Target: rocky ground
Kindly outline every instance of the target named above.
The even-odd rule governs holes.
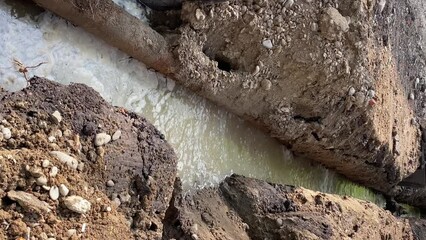
[[[156,239],[161,237],[163,217],[171,197],[176,171],[177,160],[172,148],[164,141],[164,136],[143,118],[123,109],[113,107],[108,104],[92,89],[80,84],[74,84],[67,87],[39,78],[32,78],[28,88],[16,93],[1,92],[0,109],[1,131],[0,151],[1,169],[0,173],[1,221],[0,235],[2,239],[14,239],[21,237],[28,239],[132,239],[134,235],[144,239]]]
[[[325,194],[291,186],[280,185],[235,175],[224,180],[219,187],[196,190],[189,194],[183,194],[176,176],[176,156],[162,134],[143,118],[120,108],[110,106],[92,89],[81,84],[65,86],[37,77],[30,80],[30,86],[16,93],[0,92],[1,139],[0,144],[0,239],[217,239],[422,239],[426,224],[422,219],[400,219],[371,203],[347,197]]]
[[[190,1],[184,2],[180,16],[181,26],[172,25],[175,30],[164,28],[174,14],[166,13],[168,21],[158,21],[164,13],[153,13],[153,26],[169,40],[175,55],[182,65],[175,77],[180,83],[261,127],[280,140],[295,152],[318,161],[356,181],[385,193],[397,193],[391,189],[421,166],[421,140],[424,112],[424,90],[425,86],[423,69],[425,61],[421,28],[424,24],[424,4],[414,1],[325,0],[317,1],[300,0],[292,1],[245,0],[211,4]]]

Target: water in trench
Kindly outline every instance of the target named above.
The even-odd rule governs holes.
[[[144,116],[163,132],[169,142],[174,148],[179,158],[178,169],[185,189],[190,190],[215,185],[226,176],[235,173],[279,183],[290,184],[324,192],[348,195],[371,201],[383,206],[383,197],[345,179],[336,173],[303,158],[295,157],[279,143],[235,116],[219,108],[205,100],[178,86],[172,81],[146,68],[143,64],[132,59],[127,55],[95,38],[81,29],[48,13],[40,13],[36,8],[20,5],[18,1],[0,1],[0,86],[9,90],[18,90],[26,86],[25,78],[13,67],[12,59],[16,58],[24,64],[30,66],[43,62],[48,62],[30,71],[30,75],[46,77],[64,84],[74,83],[83,83],[92,87],[113,105],[125,107]],[[127,8],[137,15],[142,14],[135,7],[125,2]]]

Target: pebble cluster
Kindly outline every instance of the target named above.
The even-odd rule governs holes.
[[[56,150],[48,152],[49,157],[24,166],[25,174],[28,182],[35,184],[35,192],[22,190],[11,190],[7,191],[6,196],[24,209],[37,213],[43,216],[57,212],[57,207],[61,206],[76,214],[80,215],[91,214],[93,203],[84,197],[78,195],[75,186],[70,185],[69,181],[64,181],[68,172],[73,171],[82,172],[84,169],[84,163],[79,161],[76,157],[71,154],[56,147],[59,140],[63,140],[64,137],[74,139],[74,141],[68,141],[70,146],[80,145],[73,149],[78,152],[81,147],[78,136],[68,129],[62,131],[54,127],[61,124],[63,117],[59,111],[54,111],[50,116],[50,121],[40,121],[37,126],[43,129],[53,129],[47,137],[47,140]],[[102,146],[112,141],[118,140],[121,136],[121,131],[117,130],[111,136],[106,133],[100,133],[95,135],[94,140],[94,145],[98,147]],[[0,127],[0,142],[13,140],[15,129],[7,120],[2,120]],[[89,226],[87,223],[83,223],[80,230],[74,229],[67,230],[66,236],[70,238],[79,234],[83,234]],[[52,240],[56,239],[55,234],[48,234],[43,232],[39,235],[40,239]],[[106,206],[102,208],[104,212],[112,212],[112,206]],[[110,180],[105,184],[109,187],[114,186],[114,182]],[[28,239],[37,239],[30,236],[31,228],[27,226],[28,230]],[[14,157],[10,156],[10,160],[17,164],[19,162]],[[131,196],[120,196],[123,201]],[[48,201],[41,195],[47,195],[50,201]],[[116,201],[112,201],[113,205],[117,205]],[[2,224],[9,224],[5,220]],[[20,225],[25,226],[25,222]],[[10,223],[13,224],[17,221]]]

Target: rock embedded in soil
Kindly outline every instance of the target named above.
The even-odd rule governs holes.
[[[79,163],[78,163],[77,159],[76,159],[65,153],[60,151],[51,151],[50,154],[55,157],[63,163],[67,165],[69,167],[73,169],[77,169]]]
[[[62,116],[60,112],[58,111],[54,111],[51,116],[52,116],[52,121],[53,119],[54,123],[59,124],[62,120]]]
[[[77,213],[82,214],[84,214],[91,210],[91,203],[85,199],[79,196],[70,196],[63,199],[63,201],[64,205],[70,210]]]
[[[96,133],[95,140],[95,146],[102,146],[110,142],[111,140],[111,136],[109,134],[105,133],[98,133],[97,135]]]
[[[56,200],[58,199],[60,194],[59,192],[59,188],[56,186],[51,186],[50,190],[49,191],[49,195],[51,199],[55,201]]]
[[[16,201],[24,208],[30,210],[34,210],[40,212],[47,213],[51,211],[48,204],[45,202],[40,200],[32,194],[21,191],[14,191],[12,190],[7,193],[8,198],[9,198],[14,201]]]
[[[3,135],[3,138],[7,140],[11,138],[12,136],[11,130],[8,128],[2,128],[1,131]]]
[[[68,195],[69,191],[69,190],[64,184],[60,184],[59,187],[59,191],[60,195],[64,197]]]
[[[117,132],[116,130],[112,136],[112,141],[114,141],[118,140],[121,136],[121,130],[117,130]]]

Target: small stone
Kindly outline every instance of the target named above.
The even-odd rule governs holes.
[[[53,122],[57,124],[60,123],[62,121],[62,117],[59,111],[54,111],[56,112],[53,112],[51,116],[53,121],[55,121]]]
[[[255,69],[252,74],[255,75],[257,75],[260,71],[260,66],[258,65],[256,65]]]
[[[43,177],[43,172],[41,168],[35,167],[31,167],[27,165],[26,168],[26,169],[32,177],[37,178],[41,177],[42,175]]]
[[[272,82],[270,80],[264,79],[261,81],[261,85],[264,90],[268,91],[270,90],[272,86]]]
[[[373,90],[369,90],[367,93],[368,98],[374,98],[375,96],[375,91]]]
[[[9,198],[14,201],[17,201],[23,208],[27,209],[31,209],[47,213],[51,211],[48,204],[45,202],[40,200],[32,194],[21,191],[14,191],[12,190],[7,193],[8,198]]]
[[[41,129],[46,129],[47,127],[48,126],[46,121],[40,121],[38,125]]]
[[[199,240],[199,238],[197,234],[193,233],[191,236],[192,239],[195,240]]]
[[[350,87],[348,91],[348,95],[351,96],[353,96],[354,95],[356,91],[355,88],[351,87]]]
[[[59,197],[59,188],[56,186],[51,186],[49,193],[50,198],[53,200],[57,200]]]
[[[49,174],[49,176],[53,177],[57,177],[56,176],[59,170],[58,169],[56,166],[53,166],[50,171]]]
[[[47,185],[48,180],[46,176],[43,175],[36,179],[36,184],[40,186]]]
[[[108,187],[113,187],[115,184],[113,180],[108,180],[106,184]]]
[[[125,203],[130,201],[131,197],[128,193],[124,194],[125,193],[119,195],[119,196],[121,203]]]
[[[72,134],[71,130],[67,129],[63,131],[63,136],[66,137],[70,137]]]
[[[42,167],[45,168],[49,167],[50,163],[50,161],[48,160],[43,160],[42,163]]]
[[[39,235],[41,240],[47,240],[48,238],[47,234],[45,232],[41,232],[43,233],[39,233],[41,234]]]
[[[109,206],[107,207],[106,207],[105,211],[107,212],[111,212],[112,210],[113,209]]]
[[[56,138],[53,136],[49,136],[48,139],[49,142],[56,142]]]
[[[85,167],[84,162],[83,164],[82,162],[78,164],[77,168],[79,171],[83,171],[84,169],[84,165]]]
[[[121,202],[119,198],[117,197],[113,199],[112,202],[116,207],[117,207],[121,205]]]
[[[12,136],[11,130],[8,128],[2,128],[2,130],[3,138],[7,140],[11,138]]]
[[[84,233],[85,232],[87,227],[87,223],[83,223],[82,225],[81,232]]]
[[[380,0],[376,3],[378,4],[378,9],[379,13],[383,13],[382,12],[384,9],[386,5],[386,0]]]
[[[69,190],[64,184],[60,184],[59,187],[59,191],[60,195],[64,197],[68,195],[69,194]]]
[[[48,191],[52,188],[50,186],[44,185],[42,187],[44,190]]]
[[[122,133],[121,130],[117,130],[112,136],[112,141],[114,141],[118,140],[121,136]]]
[[[95,140],[95,146],[101,146],[106,144],[111,141],[111,136],[105,133],[100,133],[96,135]]]
[[[272,41],[269,39],[265,40],[262,42],[262,44],[263,46],[269,49],[272,49],[273,47]]]
[[[91,203],[85,199],[79,196],[69,196],[64,199],[64,204],[68,209],[77,213],[83,214],[88,212],[91,208]]]
[[[201,21],[205,20],[206,17],[203,11],[202,10],[197,8],[195,12],[195,16],[197,20]]]
[[[415,97],[414,93],[410,93],[409,98],[410,100],[414,100],[415,98]]]
[[[74,158],[65,153],[58,151],[51,151],[50,154],[55,157],[61,162],[65,164],[71,168],[73,169],[77,169],[78,165],[78,161]]]
[[[311,29],[313,32],[317,32],[319,29],[318,24],[314,22],[314,23],[311,24]]]
[[[77,230],[75,229],[69,229],[66,234],[68,238],[69,236],[69,238],[73,236],[77,233]]]
[[[294,0],[287,0],[285,3],[284,7],[286,8],[290,8],[294,3]]]
[[[281,218],[278,218],[277,217],[276,222],[278,226],[282,226],[283,222]]]

